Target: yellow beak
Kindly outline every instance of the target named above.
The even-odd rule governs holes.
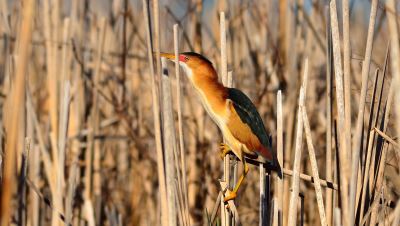
[[[175,55],[170,53],[162,53],[161,51],[160,56],[163,57],[164,57],[172,61],[176,60],[175,59]]]

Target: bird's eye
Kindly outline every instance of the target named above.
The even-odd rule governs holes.
[[[190,59],[188,57],[184,55],[180,55],[179,57],[179,61],[184,62],[186,62]]]

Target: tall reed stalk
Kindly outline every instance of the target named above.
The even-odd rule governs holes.
[[[347,226],[350,225],[348,214],[349,216],[348,187],[349,184],[348,179],[348,175],[349,165],[347,161],[348,157],[347,154],[349,150],[346,149],[345,118],[345,113],[343,81],[343,73],[341,60],[339,32],[337,16],[336,0],[332,0],[330,4],[330,15],[332,34],[333,52],[334,68],[335,72],[336,92],[336,98],[338,114],[338,118],[339,144],[339,161],[340,186],[341,208],[342,212],[341,216],[343,225]]]
[[[166,181],[168,204],[169,221],[168,224],[171,225],[177,225],[177,209],[176,202],[178,199],[176,195],[177,193],[177,182],[179,186],[180,179],[177,176],[175,159],[177,161],[176,155],[174,156],[175,151],[176,153],[176,142],[174,122],[172,107],[171,86],[167,68],[167,63],[165,58],[163,58],[161,63],[162,67],[162,75],[161,82],[162,86],[161,93],[162,100],[161,104],[162,114],[162,120],[164,151]]]
[[[152,96],[153,110],[154,126],[156,146],[157,160],[157,165],[159,185],[160,197],[161,219],[161,225],[167,225],[168,219],[168,214],[166,184],[165,174],[164,167],[164,160],[163,156],[161,135],[160,118],[159,112],[160,112],[159,106],[159,102],[158,87],[156,83],[156,75],[160,73],[155,74],[154,66],[153,61],[153,46],[151,37],[151,26],[150,22],[149,9],[146,0],[143,0],[143,11],[146,28],[147,53],[148,57],[149,66],[151,77],[151,84]],[[160,55],[160,51],[158,47],[157,53],[158,59]],[[157,70],[158,72],[161,70]],[[159,60],[156,61],[159,62]]]
[[[359,103],[359,107],[353,145],[352,152],[351,175],[350,181],[349,208],[349,215],[348,224],[354,224],[355,208],[356,191],[358,182],[357,179],[359,171],[359,164],[360,152],[362,148],[363,128],[365,106],[366,98],[368,83],[369,72],[371,61],[372,46],[373,42],[374,35],[376,14],[377,8],[378,0],[373,0],[371,4],[371,8],[367,40],[365,53],[365,57],[363,62],[362,71],[362,85]]]
[[[301,151],[303,135],[303,121],[302,112],[304,108],[304,104],[306,96],[306,92],[308,76],[308,61],[306,58],[304,65],[304,69],[302,83],[300,90],[298,105],[297,119],[296,134],[295,157],[293,165],[292,187],[291,188],[289,209],[288,216],[288,225],[291,226],[296,225],[297,219],[297,207],[299,191],[300,175],[300,167],[301,155],[302,155]]]
[[[33,0],[27,0],[24,7],[20,24],[20,28],[18,36],[18,47],[17,51],[18,57],[18,66],[15,72],[14,82],[10,94],[7,99],[7,105],[8,109],[6,112],[7,125],[6,123],[7,139],[5,149],[4,168],[2,176],[2,181],[0,212],[0,223],[2,226],[6,226],[10,224],[12,212],[12,197],[15,189],[14,176],[16,169],[15,163],[18,143],[23,141],[18,139],[19,135],[23,131],[19,130],[25,126],[20,124],[25,107],[25,102],[26,76],[29,66],[29,59],[31,52],[31,41],[33,26],[33,20],[35,13],[35,5]]]

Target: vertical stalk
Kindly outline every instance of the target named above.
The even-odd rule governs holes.
[[[52,26],[56,23],[58,14],[56,16],[52,16],[58,12],[57,8],[55,11],[50,10],[49,1],[43,1],[43,7],[44,11],[43,16],[44,31],[46,55],[47,75],[47,81],[49,96],[49,102],[51,107],[49,112],[50,116],[51,126],[52,131],[57,135],[58,131],[58,115],[57,111],[58,101],[58,95],[57,90],[58,84],[57,77],[55,72],[57,67],[57,47],[56,41],[58,40],[56,35],[58,27]]]
[[[124,9],[123,18],[122,45],[121,65],[122,71],[122,77],[120,81],[122,91],[121,94],[120,99],[120,103],[119,103],[122,107],[125,103],[125,93],[126,87],[125,89],[126,71],[126,56],[128,51],[127,40],[127,30],[128,20],[127,22],[128,14],[128,0],[124,0]]]
[[[16,69],[13,87],[11,89],[11,93],[8,95],[7,102],[8,109],[7,114],[7,122],[6,126],[7,130],[7,140],[5,148],[5,152],[2,182],[1,186],[0,223],[1,226],[6,226],[10,224],[9,220],[11,219],[12,201],[12,197],[15,185],[14,181],[15,179],[15,162],[17,145],[19,141],[18,138],[21,131],[19,132],[22,113],[25,108],[25,86],[26,74],[28,70],[28,66],[31,47],[31,41],[33,25],[33,18],[35,10],[35,6],[34,1],[30,0],[24,1],[23,15],[20,27],[20,32],[18,38],[19,43],[18,54],[18,66]]]
[[[398,138],[400,135],[400,93],[399,89],[400,85],[400,52],[399,35],[398,21],[396,24],[396,1],[392,0],[388,0],[386,3],[387,8],[387,12],[389,12],[389,8],[391,13],[387,13],[390,35],[391,53],[390,51],[391,69],[393,75],[395,87],[397,87],[397,91],[395,95],[395,101],[397,104],[395,105],[397,132]]]
[[[353,150],[352,157],[351,173],[350,184],[349,207],[349,215],[348,224],[354,224],[355,208],[355,203],[357,187],[357,180],[359,169],[359,164],[360,152],[362,148],[363,128],[364,114],[368,84],[369,71],[371,60],[372,47],[374,34],[375,22],[378,0],[372,0],[367,40],[365,55],[362,68],[362,85],[359,103],[359,107],[356,127],[353,145],[352,152]]]
[[[334,225],[337,226],[342,226],[341,221],[341,213],[340,208],[336,208],[338,207],[334,208]]]
[[[286,28],[286,21],[288,18],[286,17],[287,11],[289,11],[290,14],[290,10],[288,10],[288,2],[289,0],[280,0],[279,3],[279,29],[278,33],[279,45],[280,54],[285,61],[286,58],[287,42],[286,38],[287,40]]]
[[[93,138],[100,133],[100,107],[101,109],[99,92],[97,89],[93,89],[93,108],[91,114],[92,134],[91,132],[93,159],[93,187],[95,211],[95,217],[97,224],[102,224],[101,219],[101,197],[101,170],[101,147],[100,140]],[[97,49],[98,49],[98,53],[96,59],[94,79],[94,83],[95,87],[99,87],[101,80],[101,67],[103,54],[104,50],[107,31],[107,22],[105,18],[101,18],[100,23],[100,37]]]
[[[187,184],[186,167],[186,156],[184,144],[183,133],[183,128],[182,111],[183,107],[182,105],[181,82],[179,62],[179,41],[178,24],[175,24],[173,28],[174,36],[174,42],[175,62],[176,86],[177,103],[178,121],[179,144],[180,154],[181,165],[182,185],[183,194],[184,210],[185,211],[184,216],[186,223],[186,225],[190,225],[189,217],[188,196]]]
[[[371,130],[369,136],[368,145],[368,149],[366,155],[365,167],[364,172],[362,188],[364,188],[362,190],[360,204],[360,212],[359,223],[360,223],[362,219],[364,214],[364,210],[365,202],[367,192],[367,184],[370,178],[369,177],[370,166],[372,153],[374,136],[374,130]]]
[[[220,28],[221,46],[221,71],[222,81],[224,85],[227,85],[227,78],[228,74],[227,67],[227,59],[226,40],[226,35],[225,18],[225,14],[224,12],[220,12]]]
[[[146,31],[147,51],[149,66],[151,77],[152,100],[153,106],[153,113],[155,136],[156,145],[157,161],[157,165],[159,184],[160,197],[161,215],[161,225],[168,225],[168,213],[166,188],[164,166],[164,161],[162,147],[161,135],[160,118],[159,99],[158,90],[155,78],[157,74],[155,74],[152,54],[153,50],[151,35],[151,29],[149,13],[148,4],[148,0],[143,0],[143,9]],[[159,48],[156,54],[158,58],[157,62],[159,62],[160,50],[159,52]]]
[[[60,102],[60,118],[59,129],[58,150],[59,154],[58,155],[58,159],[54,159],[53,161],[58,161],[58,169],[55,170],[56,174],[56,192],[53,196],[53,200],[55,204],[59,211],[63,211],[63,204],[62,206],[63,198],[62,200],[63,194],[63,189],[65,185],[64,170],[65,166],[67,135],[69,112],[70,91],[70,87],[69,82],[65,82],[64,87],[62,98]],[[55,217],[55,211],[53,211],[53,217]],[[56,220],[60,223],[62,222],[60,220]],[[55,218],[58,219],[58,217]]]
[[[282,93],[280,89],[277,94],[277,157],[279,165],[283,168],[284,167],[283,162],[283,122]],[[283,204],[284,206],[283,199],[284,194],[283,177],[284,177],[282,174],[282,178],[277,177],[276,180],[276,191],[278,199],[277,202],[278,217],[278,221],[280,221],[280,225],[282,225],[283,211]]]
[[[331,85],[332,79],[332,74],[333,70],[332,65],[332,40],[330,22],[330,18],[329,9],[327,6],[326,10],[326,16],[327,20],[326,25],[326,41],[327,45],[326,46],[327,50],[326,51],[327,55],[326,88],[326,122],[327,120],[326,127],[326,171],[325,169],[326,175],[326,180],[332,181],[332,83]],[[333,202],[332,204],[333,195],[333,191],[327,188],[326,193],[326,202],[327,224],[332,226]]]
[[[224,12],[220,12],[220,27],[221,49],[221,69],[222,83],[226,86],[228,82],[227,62],[226,41],[226,37],[225,18],[225,14]],[[230,155],[226,155],[224,158],[224,180],[227,184],[227,188],[230,189]],[[228,211],[224,208],[225,206],[222,198],[221,212],[223,216],[225,225],[229,225],[231,221],[229,211]]]
[[[351,47],[349,29],[350,29],[349,20],[349,0],[343,0],[342,5],[343,27],[343,68],[344,82],[343,80],[344,86],[344,93],[345,115],[345,122],[346,150],[349,150],[349,155],[351,148],[351,105],[351,77],[350,73],[351,69]]]
[[[266,211],[268,211],[268,205],[266,195],[266,171],[262,162],[259,165],[259,179],[260,185],[259,200],[260,198],[259,205],[259,224],[260,226],[267,225],[268,223],[266,216]]]
[[[169,224],[170,226],[177,225],[177,208],[176,203],[177,199],[176,194],[177,194],[176,189],[177,176],[176,174],[174,153],[176,148],[176,142],[174,122],[172,107],[171,87],[167,67],[166,59],[164,57],[161,64],[162,66],[162,76],[161,80],[162,88],[162,107],[162,125],[163,131],[164,153],[165,163],[166,185],[168,202]],[[178,185],[180,181],[178,177]]]
[[[382,189],[384,177],[384,172],[386,164],[386,160],[389,143],[386,140],[382,148],[382,153],[381,151],[379,166],[376,178],[376,183],[374,187],[371,188],[375,191],[375,193],[380,194],[382,193]],[[372,205],[371,216],[369,224],[372,225],[376,225],[378,215],[378,211],[379,205]],[[381,199],[381,195],[377,195],[373,197],[372,198],[373,201],[379,203],[379,201],[376,201]]]
[[[299,99],[298,106],[297,119],[296,134],[295,157],[293,165],[292,188],[291,188],[288,217],[288,226],[292,226],[296,225],[297,219],[297,209],[299,189],[300,170],[302,145],[303,133],[303,128],[302,111],[304,107],[304,102],[306,94],[307,81],[308,77],[308,61],[306,58],[304,65],[303,85],[301,86]]]
[[[347,174],[348,170],[347,155],[348,151],[346,148],[345,141],[346,139],[344,131],[345,131],[345,123],[344,100],[343,79],[343,75],[340,52],[340,44],[338,22],[337,15],[336,0],[332,0],[330,4],[331,28],[332,32],[334,64],[335,73],[336,89],[336,94],[338,114],[339,147],[339,156],[340,160],[339,171],[340,179],[341,201],[342,207],[341,209],[343,214],[341,214],[343,221],[343,225],[348,226],[350,225],[348,221],[349,220],[348,215],[349,214],[348,209],[348,176]]]

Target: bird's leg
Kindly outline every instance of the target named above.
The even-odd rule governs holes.
[[[225,143],[221,143],[220,146],[220,153],[221,151],[220,155],[221,159],[225,159],[224,158],[228,153],[232,152],[231,148],[226,144]]]
[[[228,191],[228,197],[227,195],[224,199],[224,202],[235,199],[237,195],[237,192],[243,181],[249,170],[249,168],[247,164],[246,163],[244,156],[242,154],[241,160],[243,164],[243,173],[239,179],[237,183],[232,191]]]

